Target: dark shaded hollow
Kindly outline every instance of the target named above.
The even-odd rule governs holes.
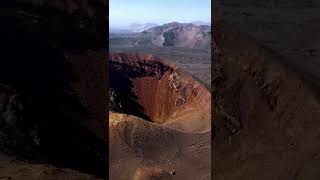
[[[111,106],[111,110],[128,114],[134,115],[148,121],[153,122],[155,121],[150,113],[147,112],[145,107],[141,103],[141,101],[134,90],[136,87],[135,79],[143,78],[146,77],[150,77],[155,84],[160,80],[164,73],[170,69],[169,67],[163,64],[159,63],[145,63],[139,62],[136,67],[130,65],[117,62],[111,61],[109,66],[110,82],[110,90],[112,94],[114,101],[111,101],[110,108]],[[152,71],[146,71],[145,67],[154,68],[158,70]],[[144,68],[138,68],[138,66],[142,66]],[[154,99],[152,98],[149,100],[154,101]]]
[[[0,120],[1,127],[0,146],[0,150],[8,153],[21,159],[37,163],[47,163],[63,168],[68,168],[95,175],[99,177],[105,177],[106,164],[104,155],[106,151],[104,140],[97,137],[85,127],[82,127],[80,121],[86,119],[89,115],[74,95],[73,91],[70,86],[72,78],[71,68],[64,55],[61,49],[52,47],[44,35],[39,31],[17,27],[2,28],[0,33],[1,37],[1,46],[2,48],[0,66],[0,90],[1,104],[0,111],[1,115]]]

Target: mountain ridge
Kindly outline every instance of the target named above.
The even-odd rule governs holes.
[[[165,46],[178,47],[194,48],[203,49],[210,49],[211,39],[211,26],[203,25],[198,26],[191,23],[184,23],[173,22],[165,24],[160,26],[156,26],[144,31],[126,36],[122,35],[122,36],[114,34],[110,37],[110,44],[121,44],[133,46],[148,46],[167,47]]]

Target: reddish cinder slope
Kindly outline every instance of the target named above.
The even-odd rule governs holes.
[[[237,31],[232,27],[219,21],[214,27],[214,37],[216,41],[217,48],[214,52],[213,91],[214,96],[213,107],[214,114],[213,118],[215,127],[213,145],[212,179],[255,179],[259,180],[282,179],[319,179],[320,160],[319,155],[320,146],[319,142],[320,132],[320,105],[312,92],[300,79],[296,74],[280,62],[281,58],[273,53],[257,45],[255,41]]]

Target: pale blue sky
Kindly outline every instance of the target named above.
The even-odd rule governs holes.
[[[207,22],[211,22],[211,0],[109,0],[109,21],[110,27],[123,27],[133,23],[148,23],[146,22],[156,23],[160,25],[164,23],[173,22],[173,21],[180,22],[203,21]]]

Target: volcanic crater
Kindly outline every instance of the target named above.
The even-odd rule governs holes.
[[[152,55],[131,54],[119,53],[112,53],[110,56],[110,89],[109,93],[110,97],[110,110],[132,115],[145,119],[144,120],[170,127],[183,132],[204,132],[210,130],[210,117],[211,119],[210,108],[211,96],[209,90],[190,75],[175,65]]]
[[[211,153],[210,149],[211,131],[211,94],[207,88],[189,74],[177,66],[155,56],[151,55],[145,55],[134,53],[111,53],[109,56],[109,99],[109,152],[110,156],[109,160],[110,170],[109,179],[126,179],[130,178],[137,179],[152,179],[157,178],[164,179],[193,179],[192,174],[197,173],[202,179],[210,179],[210,159]]]

